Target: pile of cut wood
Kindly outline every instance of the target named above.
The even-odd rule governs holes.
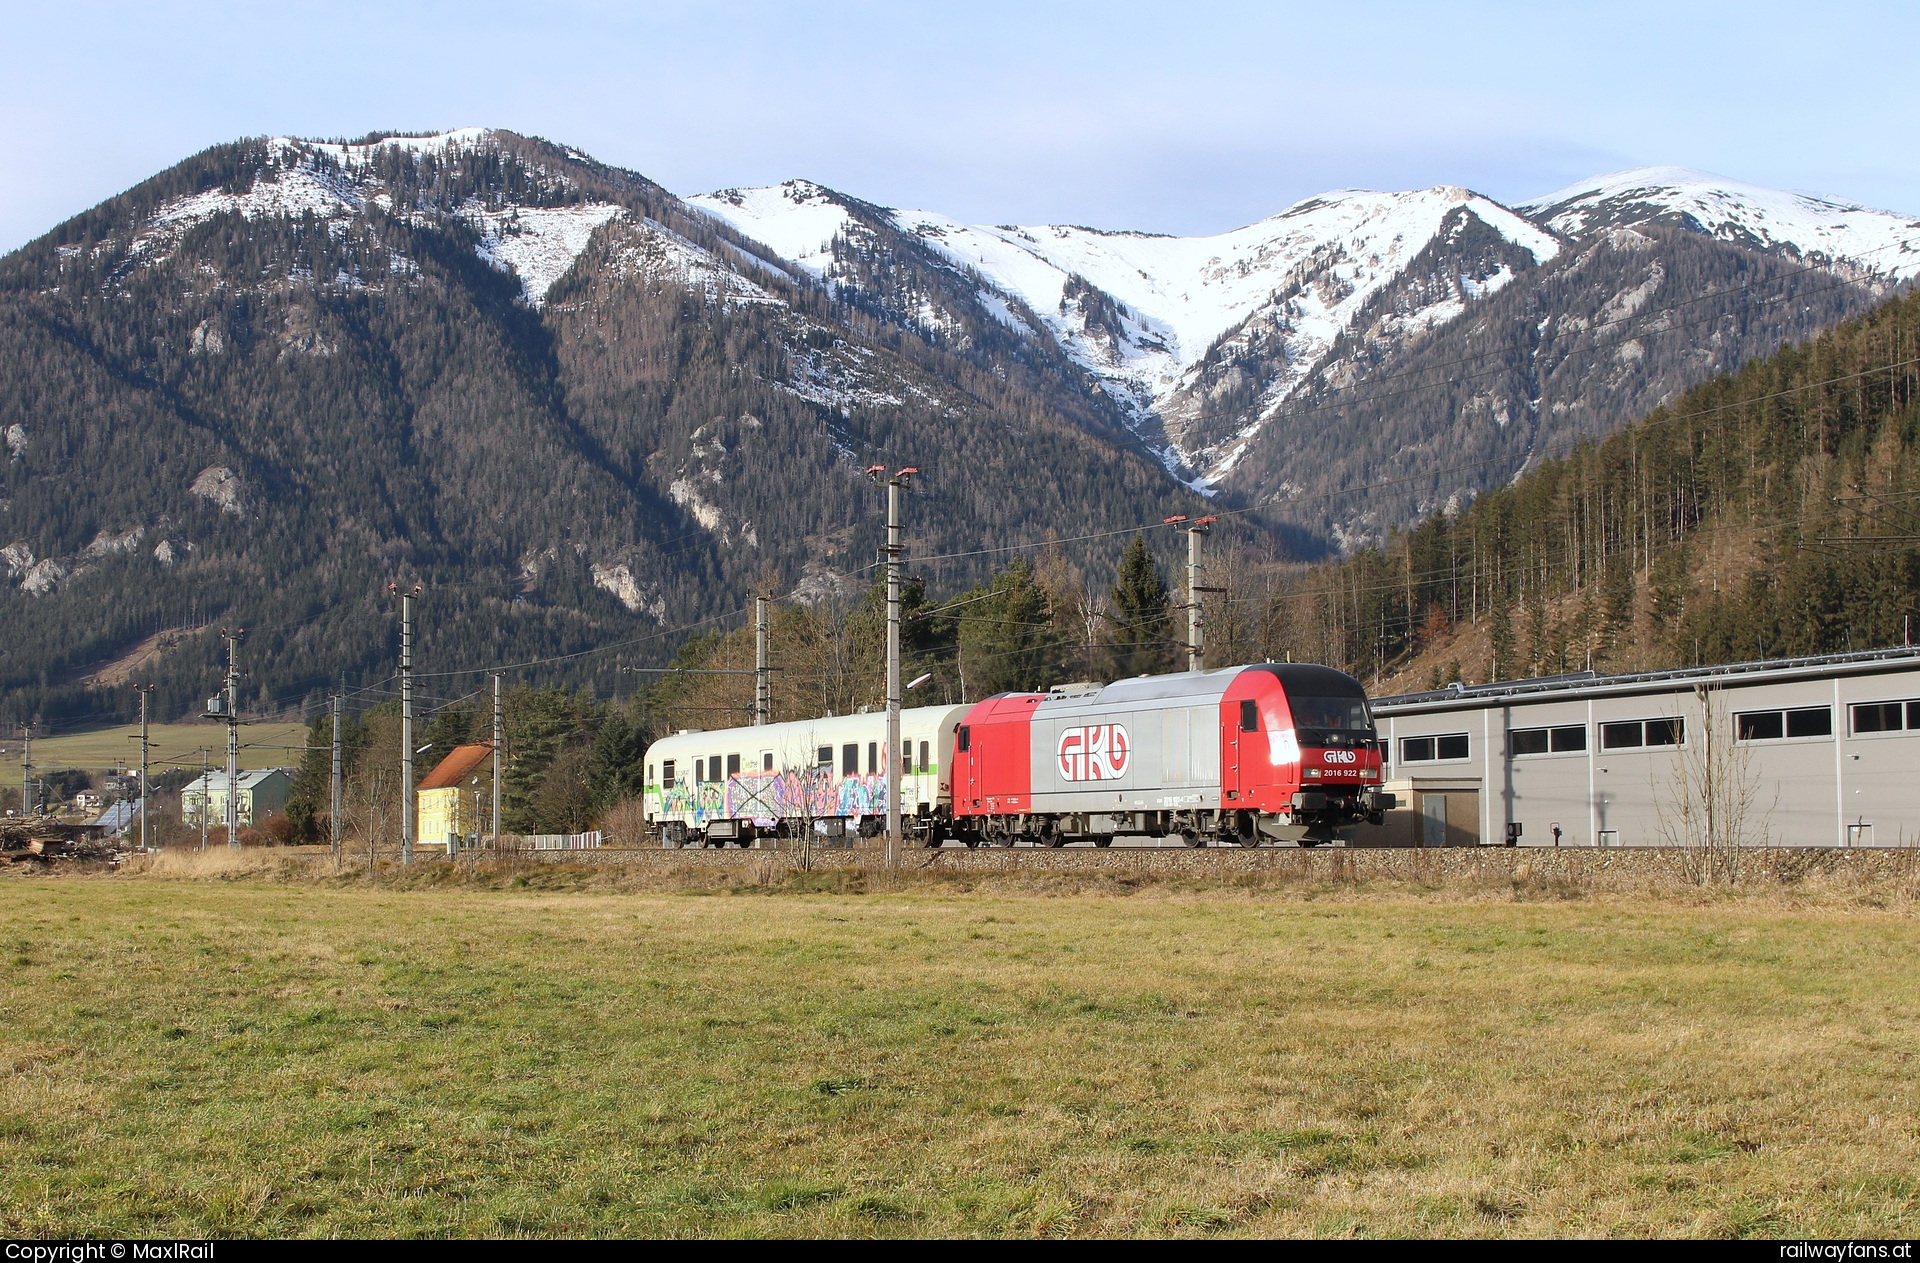
[[[0,863],[49,862],[54,860],[117,861],[121,853],[117,841],[83,825],[70,824],[43,817],[0,820]]]

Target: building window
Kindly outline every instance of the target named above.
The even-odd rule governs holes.
[[[1586,728],[1582,725],[1511,730],[1509,734],[1509,751],[1514,756],[1583,752],[1587,749]]]
[[[842,748],[841,771],[842,776],[854,776],[859,774],[859,752],[857,743],[845,743]]]
[[[925,774],[930,771],[930,746],[928,742],[923,741],[919,743],[919,756],[918,769],[920,773]]]
[[[1740,741],[1756,741],[1828,737],[1832,735],[1832,712],[1829,706],[1772,711],[1744,712],[1735,715],[1735,729]]]
[[[1647,747],[1672,747],[1684,744],[1684,721],[1678,718],[1660,718],[1645,720],[1607,722],[1601,725],[1601,748],[1605,750],[1629,749]]]
[[[1401,763],[1465,760],[1470,756],[1469,736],[1465,733],[1402,738],[1400,749]]]
[[[672,788],[675,784],[675,777],[676,765],[674,760],[665,760],[661,765],[662,772],[661,781],[663,788]]]
[[[1920,701],[1909,700],[1857,704],[1851,707],[1853,734],[1920,730]]]
[[[729,754],[727,758],[727,774],[729,778],[738,776],[741,770],[741,756],[737,754]]]

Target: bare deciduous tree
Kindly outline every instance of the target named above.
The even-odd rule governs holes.
[[[1681,851],[1688,878],[1697,884],[1737,882],[1745,849],[1768,844],[1771,808],[1759,808],[1760,788],[1748,748],[1739,744],[1730,728],[1723,731],[1724,708],[1720,690],[1704,683],[1695,689],[1699,707],[1698,729],[1677,747],[1673,775],[1662,791],[1656,793],[1658,833],[1665,844]]]

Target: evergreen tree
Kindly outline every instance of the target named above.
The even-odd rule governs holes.
[[[1106,644],[1110,674],[1116,679],[1175,670],[1177,647],[1172,637],[1173,609],[1169,589],[1141,534],[1136,533],[1125,551],[1110,596],[1109,630]]]
[[[1055,681],[1059,644],[1053,628],[1048,599],[1028,561],[1019,558],[996,575],[989,586],[962,598],[964,613],[959,626],[959,651],[970,697],[981,698],[1008,691],[1036,691]]]

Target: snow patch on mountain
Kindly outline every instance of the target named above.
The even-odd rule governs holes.
[[[355,214],[364,209],[366,199],[355,180],[304,167],[279,170],[273,179],[257,178],[245,193],[232,193],[217,189],[179,199],[166,205],[147,222],[150,229],[179,232],[199,222],[227,213],[237,213],[250,220],[265,217],[297,218],[309,214],[324,220]]]
[[[845,232],[853,218],[832,192],[803,179],[775,186],[749,189],[729,189],[684,199],[688,203],[730,224],[745,235],[761,243],[817,280],[828,277],[834,262],[830,243]]]
[[[518,276],[527,305],[540,308],[549,289],[573,266],[598,228],[624,213],[623,208],[603,202],[561,207],[511,207],[495,210],[474,205],[461,210],[460,217],[473,225],[482,237],[475,251],[492,266]]]
[[[1897,281],[1920,276],[1920,219],[1808,195],[1769,189],[1683,167],[1645,167],[1599,176],[1517,204],[1557,232],[1574,235],[1662,219],[1676,219],[1716,239],[1773,252],[1784,252],[1812,262],[1840,263]]]

